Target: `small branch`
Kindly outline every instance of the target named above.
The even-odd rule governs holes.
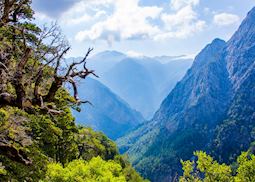
[[[70,65],[68,70],[66,74],[66,77],[69,76],[74,67],[83,63],[84,63],[84,68],[86,64],[85,62],[87,59],[89,55],[93,50],[93,48],[89,48],[84,58],[79,62],[74,62]]]
[[[41,108],[41,110],[45,110],[48,114],[53,115],[51,114],[55,115],[59,115],[65,113],[63,111],[55,110],[50,108],[45,105],[44,106],[43,98],[44,97],[40,96]]]
[[[57,61],[55,68],[54,73],[56,76],[59,66],[60,66],[60,62],[63,57],[70,49],[70,47],[69,47],[65,49],[60,55],[57,60]]]
[[[74,93],[74,97],[76,101],[79,101],[78,95],[78,91],[75,81],[71,78],[67,81],[69,81],[70,84],[71,82],[73,89]]]

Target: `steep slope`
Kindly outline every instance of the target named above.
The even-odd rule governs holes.
[[[143,118],[140,113],[130,108],[130,107],[127,103],[117,96],[109,89],[98,81],[91,78],[89,78],[80,84],[80,97],[84,99],[88,100],[94,105],[86,105],[82,106],[82,112],[74,112],[75,117],[78,124],[86,125],[103,132],[108,136],[113,139],[115,139],[122,136],[130,130],[138,125],[143,122]]]
[[[255,141],[255,122],[254,124],[255,118],[255,68],[253,65],[252,71],[249,72],[245,79],[242,83],[237,91],[234,96],[233,101],[228,111],[227,119],[222,122],[217,128],[215,134],[215,138],[210,148],[213,152],[215,158],[222,162],[229,163],[234,161],[241,151],[244,151],[248,149],[251,143]]]
[[[226,44],[223,40],[216,39],[203,50],[196,58],[192,67],[163,102],[160,108],[157,112],[152,120],[125,138],[118,141],[122,152],[126,150],[136,168],[144,175],[148,177],[153,181],[170,180],[173,175],[179,170],[179,158],[175,157],[178,155],[184,154],[188,156],[192,155],[192,151],[199,148],[204,145],[206,141],[204,134],[195,132],[210,125],[215,125],[217,120],[223,118],[225,105],[222,109],[217,106],[221,104],[221,100],[226,100],[229,90],[228,81],[217,77],[222,74],[222,78],[227,78],[227,70],[223,68],[225,63],[221,58],[221,50],[223,50]],[[187,145],[187,141],[191,138],[198,138],[199,136],[205,139],[199,141],[202,143]],[[129,149],[128,146],[127,141],[135,141],[134,145]],[[207,123],[208,119],[212,122]],[[221,90],[221,88],[225,88],[225,90]],[[198,128],[194,128],[197,124]],[[186,144],[186,146],[181,145]]]
[[[227,71],[224,67],[225,63],[221,56],[222,52],[226,45],[224,41],[217,39],[215,39],[212,43],[205,47],[202,51],[196,58],[192,67],[187,73],[180,83],[179,82],[173,90],[163,102],[159,110],[154,119],[162,115],[166,117],[166,122],[173,121],[180,126],[186,127],[186,124],[191,125],[197,121],[207,119],[212,120],[212,125],[214,120],[218,120],[218,118],[222,117],[222,111],[224,114],[224,109],[217,107],[221,102],[227,100],[228,96],[229,88],[227,79],[228,75]],[[215,116],[219,116],[216,119]],[[206,109],[206,113],[204,112]],[[222,107],[225,108],[226,106]]]
[[[196,58],[191,69],[187,72],[185,76],[175,87],[164,101],[152,120],[146,123],[130,134],[126,137],[119,140],[118,142],[122,152],[126,151],[136,168],[145,176],[149,178],[153,181],[171,181],[177,173],[181,173],[180,159],[186,160],[191,158],[194,150],[206,150],[212,153],[222,161],[229,162],[237,155],[239,155],[241,150],[247,150],[251,141],[255,139],[254,135],[255,127],[254,119],[255,115],[255,104],[254,100],[255,80],[255,9],[254,7],[243,22],[239,29],[230,40],[226,44],[223,40],[216,39],[202,50]]]
[[[255,49],[255,42],[254,44],[255,38],[255,8],[253,8],[248,14],[246,18],[230,40],[229,40],[228,44],[225,55],[226,53],[227,66],[233,86],[236,90],[242,83],[242,82],[247,74],[251,71],[253,71],[253,69],[252,65],[254,65]]]
[[[225,53],[227,62],[227,66],[229,73],[234,92],[233,96],[233,100],[228,110],[226,120],[223,121],[221,125],[217,127],[215,140],[212,147],[215,151],[216,157],[223,162],[231,162],[242,151],[247,149],[251,142],[255,141],[255,133],[254,135],[255,127],[255,54],[255,8],[253,8],[248,14],[246,18],[242,23],[238,30],[228,42],[228,45]]]

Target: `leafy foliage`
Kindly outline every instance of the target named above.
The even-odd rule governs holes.
[[[57,162],[56,166],[61,165],[68,166],[73,164],[72,161],[79,159],[80,163],[87,163],[87,161],[95,160],[90,164],[94,164],[94,167],[98,166],[106,165],[106,167],[101,169],[105,172],[99,175],[106,179],[109,172],[107,167],[112,165],[120,168],[122,177],[117,179],[124,179],[127,181],[144,181],[135,171],[132,167],[118,152],[115,144],[104,135],[89,128],[79,127],[76,126],[70,112],[66,112],[66,115],[54,120],[47,115],[35,115],[29,114],[17,108],[8,107],[0,109],[0,118],[1,122],[0,131],[0,142],[6,141],[15,153],[10,155],[7,153],[1,153],[0,158],[2,163],[0,179],[4,181],[11,179],[15,181],[23,180],[30,181],[44,179],[46,171],[49,179],[51,179],[50,175],[54,173],[49,173],[49,169],[45,165],[54,166],[51,161]],[[17,157],[13,158],[12,156],[17,153]],[[90,177],[87,175],[86,179]],[[66,168],[65,171],[70,169]],[[107,161],[110,161],[109,165]]]
[[[79,145],[80,157],[81,157],[86,160],[89,160],[93,158],[93,156],[101,156],[102,159],[107,160],[113,160],[116,155],[118,155],[116,144],[114,143],[106,137],[106,136],[99,132],[96,132],[89,128],[85,128],[81,127],[79,130],[78,136],[77,138]]]
[[[69,163],[65,168],[60,164],[52,164],[48,165],[48,170],[47,170],[45,182],[57,182],[62,181],[62,182],[89,181],[100,181],[105,182],[109,181],[114,182],[124,182],[126,181],[121,165],[113,161],[109,161],[107,162],[98,157],[92,159],[88,162],[81,160],[75,160]]]
[[[244,152],[238,157],[237,162],[237,170],[235,167],[226,165],[227,164],[220,164],[211,157],[204,152],[199,151],[194,153],[198,160],[194,161],[181,161],[181,162],[183,166],[183,176],[180,177],[180,181],[183,182],[192,182],[196,181],[199,182],[206,181],[211,182],[215,181],[228,182],[232,181],[239,182],[245,181],[249,182],[255,180],[255,157],[254,155],[249,153],[250,152]]]

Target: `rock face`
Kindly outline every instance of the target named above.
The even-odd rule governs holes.
[[[227,66],[233,86],[235,90],[239,88],[248,73],[248,72],[252,71],[254,63],[255,51],[255,6],[248,14],[246,18],[242,23],[238,30],[232,37],[228,42],[228,44],[225,55],[226,53]]]
[[[76,117],[76,123],[84,125],[89,126],[95,129],[103,132],[112,139],[116,139],[122,136],[129,131],[140,124],[140,123],[144,121],[142,115],[138,112],[130,108],[128,104],[116,95],[108,88],[102,84],[98,81],[91,78],[88,78],[81,84],[79,89],[80,97],[84,99],[88,100],[94,105],[86,105],[82,106],[82,112],[74,112],[74,116]]]
[[[228,42],[225,54],[225,59],[227,62],[227,67],[232,86],[232,101],[227,112],[227,116],[223,122],[217,127],[215,140],[213,144],[213,148],[217,154],[217,158],[223,162],[231,161],[242,151],[247,150],[247,148],[255,139],[255,76],[255,7],[248,14],[247,18],[242,23],[238,30]]]
[[[222,117],[226,106],[227,102],[223,103],[224,105],[220,108],[218,107],[222,102],[228,99],[229,90],[228,75],[227,71],[225,67],[225,62],[222,58],[222,52],[227,44],[223,40],[215,39],[212,43],[205,47],[201,52],[195,59],[194,63],[192,67],[187,73],[180,83],[179,82],[173,90],[163,102],[159,110],[155,115],[154,119],[159,120],[164,122],[170,130],[174,130],[173,126],[179,126],[175,129],[188,127],[198,122],[206,122],[209,124],[213,125],[216,121]],[[161,119],[163,114],[165,118]],[[206,121],[210,119],[210,123]]]
[[[218,159],[223,162],[230,162],[243,150],[247,150],[250,144],[255,138],[255,49],[255,7],[250,12],[237,31],[227,43],[219,39],[216,39],[202,50],[196,58],[191,68],[165,99],[151,121],[147,122],[125,137],[118,140],[121,151],[127,153],[137,170],[153,181],[172,181],[176,175],[181,173],[180,159],[186,160],[192,158],[193,151],[198,150],[204,150],[208,152]]]

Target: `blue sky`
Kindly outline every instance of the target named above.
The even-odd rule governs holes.
[[[33,6],[35,13],[36,21],[41,24],[48,22],[57,21],[66,37],[70,42],[72,49],[67,56],[82,56],[86,51],[88,47],[95,47],[94,53],[100,52],[106,50],[117,50],[134,56],[143,55],[149,56],[164,55],[184,55],[193,56],[199,52],[203,47],[215,38],[220,38],[226,40],[232,35],[248,12],[255,4],[255,0],[33,0]]]

